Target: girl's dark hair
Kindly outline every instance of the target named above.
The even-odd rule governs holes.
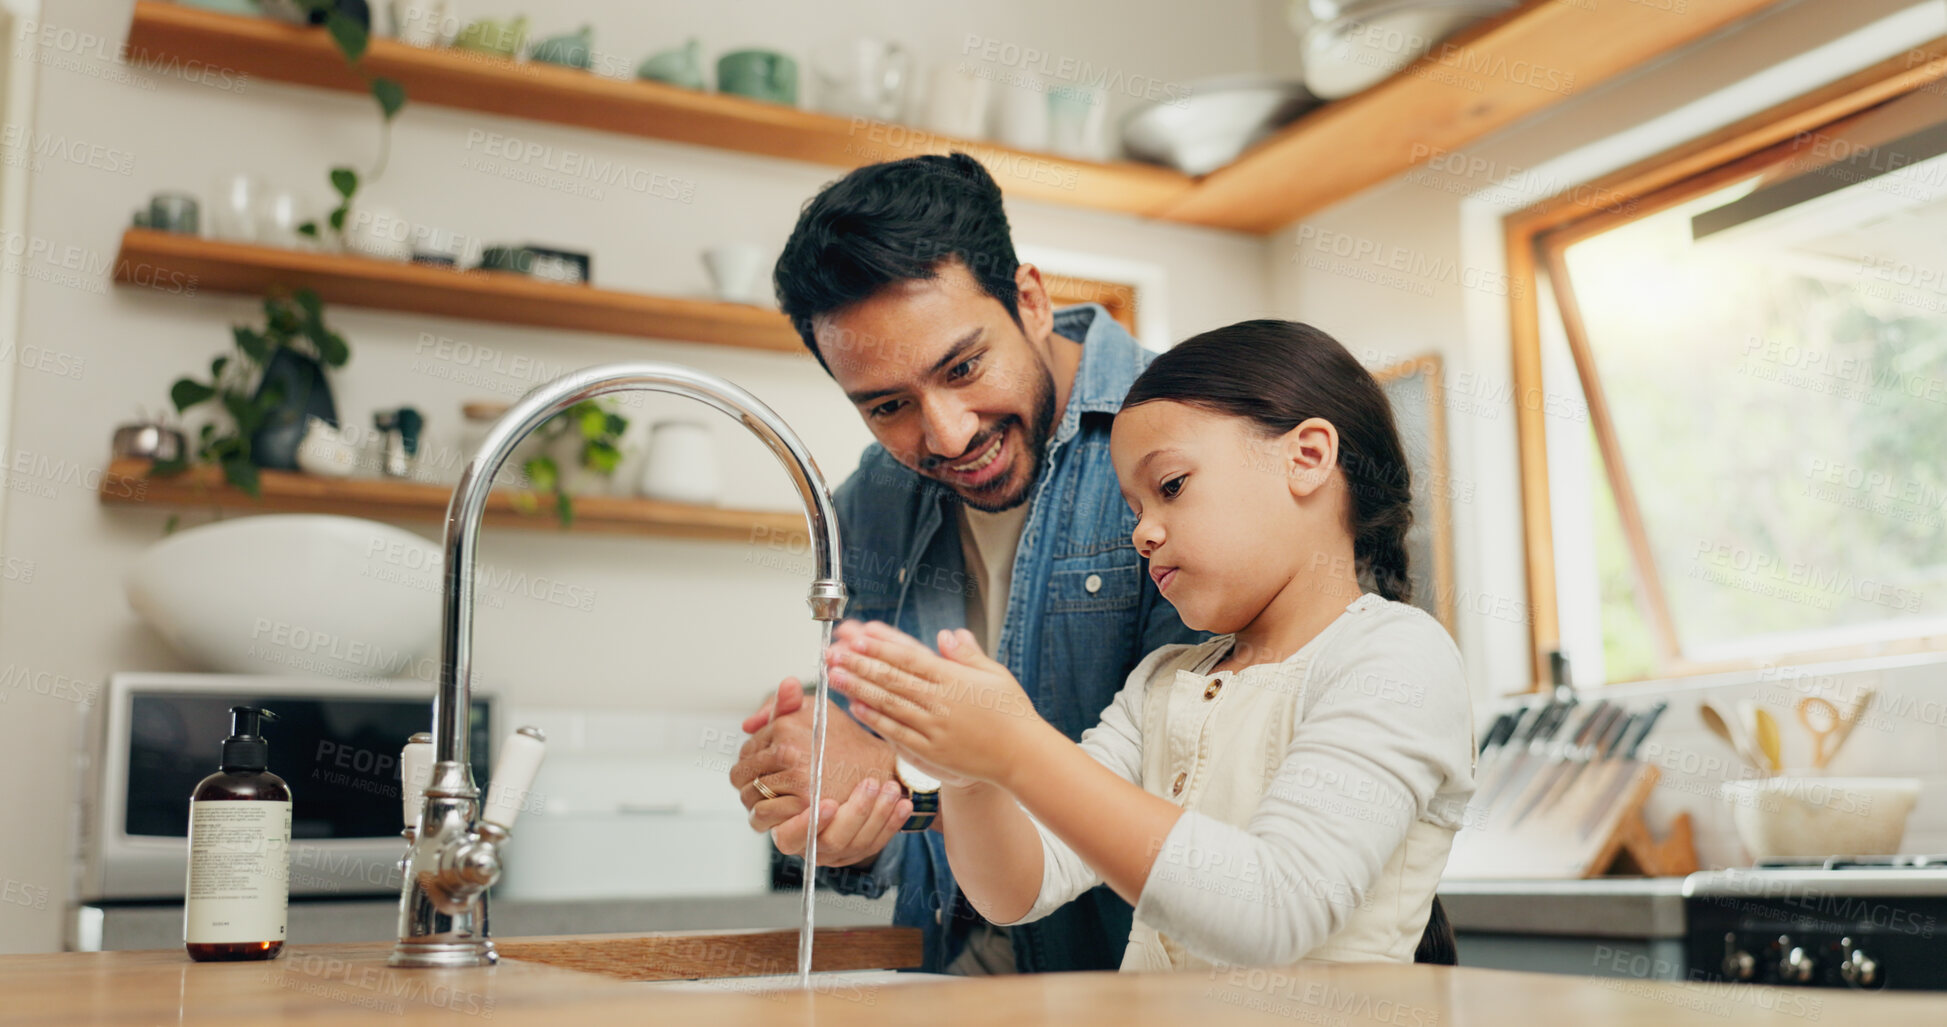
[[[1392,601],[1410,601],[1412,593],[1405,538],[1412,523],[1410,472],[1389,402],[1372,375],[1333,337],[1303,323],[1266,319],[1246,321],[1197,335],[1158,356],[1133,383],[1122,409],[1157,400],[1173,401],[1254,421],[1267,435],[1282,435],[1310,417],[1332,422],[1339,435],[1338,464],[1348,485],[1348,520],[1359,574],[1375,592]]]
[[[1459,965],[1455,933],[1437,895],[1432,902],[1428,921],[1416,949],[1414,962],[1423,964],[1446,965]]]

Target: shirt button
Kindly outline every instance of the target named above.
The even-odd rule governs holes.
[[[1203,695],[1205,701],[1214,700],[1220,692],[1222,688],[1222,681],[1219,679],[1213,679],[1208,683]]]
[[[1102,579],[1099,574],[1091,574],[1085,579],[1084,586],[1085,590],[1091,594],[1098,593],[1102,586]]]
[[[907,569],[903,567],[897,571],[897,578],[900,583],[904,582],[907,576]]]
[[[1171,789],[1172,796],[1180,795],[1183,789],[1187,779],[1187,772],[1179,772],[1174,779]]]

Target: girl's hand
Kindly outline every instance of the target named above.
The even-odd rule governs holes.
[[[1001,784],[1017,752],[1046,726],[1016,679],[1006,668],[983,654],[968,631],[938,633],[939,656],[916,640],[883,623],[844,622],[827,656],[832,686],[852,699],[852,711],[864,723],[919,763],[946,771],[941,779],[967,778]]]

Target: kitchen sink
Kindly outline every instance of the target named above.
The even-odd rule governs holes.
[[[496,939],[496,949],[505,958],[641,982],[660,982],[761,991],[797,987],[799,931],[792,929],[752,929],[631,934],[603,934]],[[922,975],[895,973],[896,968],[917,966],[924,956],[920,931],[914,927],[871,926],[822,928],[815,930],[813,977],[832,981],[831,987],[855,988],[905,982]]]
[[[811,975],[810,988],[813,993],[855,997],[864,992],[887,986],[903,986],[960,979],[955,975],[887,970],[816,971]],[[777,975],[653,981],[644,982],[660,989],[704,993],[740,992],[747,993],[791,992],[799,989],[799,977],[794,973]]]

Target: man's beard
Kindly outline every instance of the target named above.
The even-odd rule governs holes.
[[[1032,422],[1024,422],[1017,416],[1011,416],[996,428],[1003,433],[1013,425],[1021,425],[1023,440],[1030,461],[1028,471],[1018,491],[1010,495],[997,493],[989,489],[977,489],[971,493],[956,487],[953,491],[971,508],[992,513],[1005,511],[1017,507],[1029,499],[1044,464],[1047,444],[1054,430],[1055,398],[1052,374],[1046,364],[1038,362],[1041,373],[1035,383],[1036,391]],[[996,488],[1003,486],[1010,478],[1006,475],[992,484]],[[969,451],[978,451],[979,446],[969,445]]]

